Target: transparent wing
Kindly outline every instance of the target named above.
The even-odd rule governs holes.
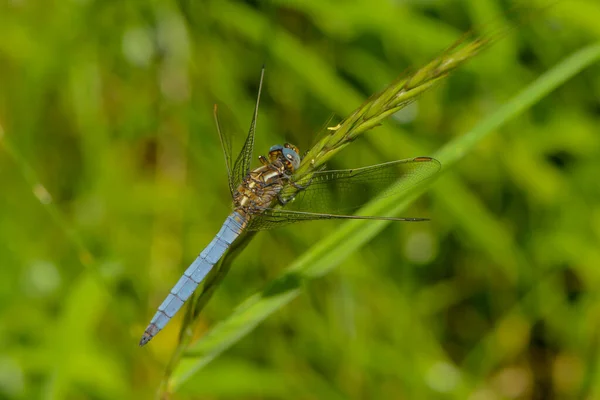
[[[258,109],[264,74],[264,67],[262,68],[258,93],[253,116],[250,128],[242,147],[241,151],[234,164],[233,161],[233,151],[234,147],[240,146],[243,139],[242,131],[237,124],[232,112],[226,107],[215,104],[213,112],[216,126],[224,156],[227,169],[229,187],[232,195],[249,171],[253,152],[255,131]]]
[[[328,219],[381,219],[403,221],[416,221],[424,219],[409,218],[367,217],[348,215],[375,197],[386,197],[411,187],[432,176],[439,171],[441,164],[437,160],[427,157],[417,157],[417,158],[402,160],[356,169],[322,171],[314,173],[309,185],[305,189],[301,190],[293,197],[285,197],[286,189],[282,191],[283,200],[287,202],[283,209],[266,209],[250,222],[248,229],[253,230],[262,230],[300,221]]]
[[[322,171],[314,173],[307,188],[298,192],[293,198],[284,198],[288,203],[284,209],[296,211],[319,213],[332,213],[336,214],[354,211],[375,197],[386,197],[419,183],[439,171],[441,165],[438,160],[428,157],[418,157],[410,159],[401,160],[355,169]]]
[[[361,216],[349,215],[303,212],[284,209],[270,209],[264,209],[262,214],[257,218],[251,221],[248,228],[251,231],[271,229],[297,222],[306,221],[337,219],[380,220],[417,222],[420,221],[427,221],[427,218],[399,218],[391,217],[369,216]]]
[[[237,188],[249,171],[253,153],[255,131],[259,105],[265,69],[262,67],[257,98],[255,105],[254,112],[249,131],[242,149],[233,167],[233,171],[232,175],[235,186]]]
[[[232,157],[232,135],[239,131],[234,119],[230,112],[226,111],[226,118],[222,119],[219,118],[219,114],[218,105],[215,103],[213,111],[215,123],[221,144],[225,160],[228,176],[228,184],[232,197],[236,188],[234,181],[235,181],[232,170],[233,166]],[[228,109],[224,108],[221,108],[222,111]]]

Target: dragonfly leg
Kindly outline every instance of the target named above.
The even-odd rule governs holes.
[[[287,198],[284,198],[281,194],[277,194],[278,202],[283,206],[284,206],[291,201],[293,201],[296,195],[296,194],[293,195]]]
[[[295,188],[299,190],[303,190],[309,187],[312,182],[312,178],[313,180],[312,176],[307,183],[303,185],[297,183],[290,180],[290,184]]]
[[[298,190],[303,190],[310,186],[311,182],[312,183],[313,178],[311,175],[311,177],[307,183],[303,185],[297,183],[293,181],[292,180],[292,176],[286,173],[285,172],[283,176],[286,180],[287,178],[288,183]]]
[[[289,182],[292,186],[298,190],[298,192],[297,192],[286,198],[284,198],[279,192],[277,195],[278,200],[281,205],[284,206],[291,201],[293,201],[297,194],[301,191],[307,188],[310,184],[312,180],[312,177],[307,184],[303,185],[298,184],[290,180]]]
[[[261,156],[258,157],[258,158],[261,163],[261,164],[265,166],[269,164],[269,162],[265,157],[261,155]]]
[[[303,190],[309,187],[311,183],[312,179],[312,177],[307,184],[303,185],[297,184],[299,183],[292,182],[292,186],[297,189],[299,190]]]

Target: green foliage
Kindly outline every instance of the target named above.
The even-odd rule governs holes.
[[[144,327],[176,279],[217,230],[230,209],[225,168],[212,120],[212,103],[227,103],[242,126],[249,124],[261,65],[268,68],[258,122],[257,156],[274,143],[289,141],[308,151],[323,136],[318,135],[332,111],[342,119],[407,69],[417,70],[441,54],[467,30],[506,25],[519,13],[494,0],[419,2],[280,0],[259,6],[233,1],[180,2],[71,2],[11,1],[0,5],[0,211],[0,398],[17,399],[45,398],[144,399],[155,397],[178,342],[181,314],[143,350],[136,346]],[[333,168],[354,167],[421,155],[437,156],[443,163],[444,175],[400,197],[377,202],[364,211],[431,218],[431,223],[314,222],[256,235],[238,257],[187,336],[192,344],[175,368],[168,390],[177,390],[176,398],[566,398],[599,396],[596,302],[599,278],[600,196],[597,173],[600,168],[598,41],[600,6],[594,1],[561,2],[531,18],[370,133],[366,133],[326,162]]]

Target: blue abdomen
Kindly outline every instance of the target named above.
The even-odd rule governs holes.
[[[219,232],[187,269],[179,280],[172,289],[170,293],[160,306],[145,331],[140,341],[140,346],[145,345],[149,341],[162,329],[163,329],[173,316],[177,313],[214,266],[221,258],[226,251],[239,236],[246,224],[244,217],[237,212],[233,212],[226,219]]]

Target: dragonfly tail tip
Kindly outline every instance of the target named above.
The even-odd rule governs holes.
[[[149,334],[145,332],[139,342],[139,346],[142,347],[146,344],[152,339],[152,335]]]

